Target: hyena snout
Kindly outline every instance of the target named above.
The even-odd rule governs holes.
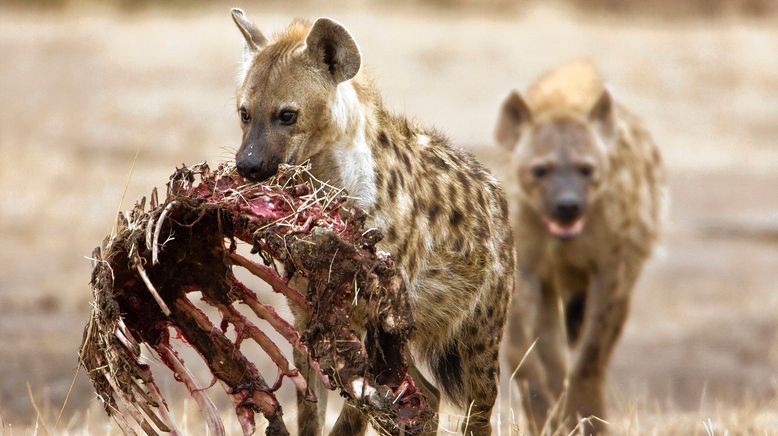
[[[253,150],[253,146],[235,156],[238,173],[242,176],[253,181],[261,181],[267,179],[276,173],[280,162],[279,158],[264,157],[259,153]]]
[[[555,201],[553,207],[553,217],[560,222],[567,224],[572,223],[577,220],[582,216],[584,209],[584,205],[582,200],[576,196],[566,195],[567,196],[562,196]]]

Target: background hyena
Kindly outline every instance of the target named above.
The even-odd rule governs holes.
[[[310,161],[315,177],[346,189],[357,204],[368,212],[372,224],[386,234],[379,247],[393,255],[410,292],[417,327],[410,341],[415,361],[425,363],[453,403],[472,410],[467,432],[490,434],[489,418],[496,398],[499,374],[498,351],[513,285],[514,256],[507,202],[499,184],[471,155],[450,147],[445,136],[385,110],[374,86],[358,72],[361,64],[360,50],[348,32],[339,24],[323,17],[312,25],[296,20],[283,32],[269,40],[237,9],[232,16],[245,38],[244,66],[237,98],[244,139],[235,159],[240,174],[258,181],[275,173],[279,164]],[[319,435],[327,398],[320,388],[318,407],[298,397],[298,421],[300,434]],[[345,407],[333,431],[337,434],[357,434],[365,431],[366,422],[353,408]],[[433,407],[437,407],[437,389],[427,383],[426,388]],[[294,362],[305,372],[307,360],[298,355]]]
[[[517,245],[517,294],[510,319],[508,361],[515,368],[535,337],[539,340],[519,374],[527,414],[536,431],[541,429],[552,406],[563,391],[566,381],[568,389],[560,401],[559,417],[567,420],[566,425],[574,425],[575,417],[604,416],[604,380],[607,363],[628,313],[631,291],[658,235],[664,178],[660,155],[649,135],[635,118],[613,101],[595,67],[587,61],[574,61],[546,74],[531,87],[524,100],[517,92],[512,92],[503,104],[496,131],[497,143],[512,151],[512,170],[518,179],[513,200],[512,218]]]

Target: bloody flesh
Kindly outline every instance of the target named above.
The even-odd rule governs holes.
[[[179,169],[171,176],[165,201],[160,204],[154,191],[147,209],[143,198],[131,211],[120,214],[117,230],[94,251],[92,285],[95,305],[82,342],[81,360],[107,410],[124,432],[178,432],[166,402],[148,366],[141,362],[141,343],[149,347],[193,395],[211,434],[224,434],[223,425],[211,401],[170,342],[171,330],[196,350],[232,402],[244,434],[254,433],[254,413],[261,413],[268,422],[266,435],[288,435],[281,407],[274,394],[286,377],[310,401],[317,401],[304,379],[265,332],[251,318],[263,319],[293,347],[307,356],[316,376],[329,388],[338,390],[383,432],[414,434],[432,419],[432,413],[406,370],[407,342],[414,325],[405,289],[390,257],[375,248],[382,236],[377,229],[365,229],[365,213],[349,205],[347,194],[314,179],[303,166],[282,166],[277,176],[262,184],[247,183],[229,165],[221,164],[214,170],[203,164]],[[299,331],[234,276],[233,268],[244,268],[266,282],[309,320]],[[246,339],[256,342],[279,371],[269,384],[240,350]],[[198,291],[204,303],[217,309],[220,319],[212,320],[188,297]],[[251,244],[258,259],[249,259],[235,252],[238,240]],[[231,325],[236,333],[235,341],[224,335]],[[307,283],[307,289],[296,289],[291,283]],[[244,316],[239,307],[248,307],[253,316]]]

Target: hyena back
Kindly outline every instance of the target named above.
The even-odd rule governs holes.
[[[573,61],[547,73],[530,88],[526,101],[516,92],[512,92],[503,104],[496,131],[497,143],[512,151],[511,177],[518,179],[511,186],[512,208],[511,215],[517,246],[517,291],[509,321],[508,360],[513,367],[519,364],[534,339],[538,341],[519,372],[525,410],[536,433],[543,428],[551,408],[559,401],[559,413],[549,421],[550,427],[576,425],[577,417],[604,416],[604,382],[607,363],[627,317],[631,292],[645,261],[649,257],[658,236],[664,190],[664,174],[660,154],[648,133],[626,109],[614,103],[595,67],[589,61]],[[594,420],[584,428],[586,434],[597,431],[601,426]]]
[[[472,406],[467,432],[490,434],[489,417],[498,392],[498,352],[513,286],[514,253],[506,199],[497,181],[471,155],[451,147],[445,136],[384,110],[376,88],[359,72],[361,61],[360,51],[349,33],[339,24],[323,17],[312,25],[296,20],[283,32],[269,40],[237,9],[232,16],[245,38],[244,67],[237,98],[244,138],[235,158],[240,174],[259,181],[275,173],[279,164],[311,162],[312,173],[319,179],[347,190],[359,207],[367,210],[370,225],[382,230],[385,237],[378,247],[392,254],[410,293],[416,326],[410,342],[414,359],[428,367],[449,400],[461,406]],[[300,434],[320,434],[326,395],[319,390],[318,408],[298,396],[298,423]],[[345,407],[332,433],[356,434],[365,432],[366,422],[353,408]],[[424,382],[433,407],[437,407],[437,388]],[[307,365],[304,358],[296,354],[295,364],[304,371]]]

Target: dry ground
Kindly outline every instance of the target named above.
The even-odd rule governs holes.
[[[503,157],[490,142],[499,102],[511,87],[523,87],[544,69],[575,56],[592,56],[607,74],[614,95],[640,114],[655,134],[669,165],[672,203],[663,250],[648,267],[636,291],[633,313],[612,364],[611,385],[615,433],[707,434],[703,421],[710,418],[715,434],[778,434],[775,403],[778,360],[778,244],[757,231],[778,223],[778,21],[719,18],[708,21],[689,19],[668,24],[646,19],[592,16],[547,6],[500,14],[479,14],[472,8],[457,12],[409,6],[394,10],[364,2],[329,7],[317,2],[306,7],[250,4],[247,11],[264,29],[277,29],[295,16],[331,15],[346,24],[360,43],[368,69],[382,89],[388,105],[442,129],[502,174]],[[178,11],[174,7],[129,12],[84,5],[56,12],[0,8],[0,308],[0,421],[4,430],[18,434],[34,431],[35,417],[26,382],[50,426],[70,384],[82,327],[89,310],[89,263],[84,258],[109,230],[136,151],[140,152],[123,205],[163,183],[176,164],[228,158],[240,139],[233,98],[240,40],[224,5]],[[102,433],[106,426],[83,374],[78,380],[62,421],[71,428]],[[500,417],[503,424],[512,422],[506,400]]]

